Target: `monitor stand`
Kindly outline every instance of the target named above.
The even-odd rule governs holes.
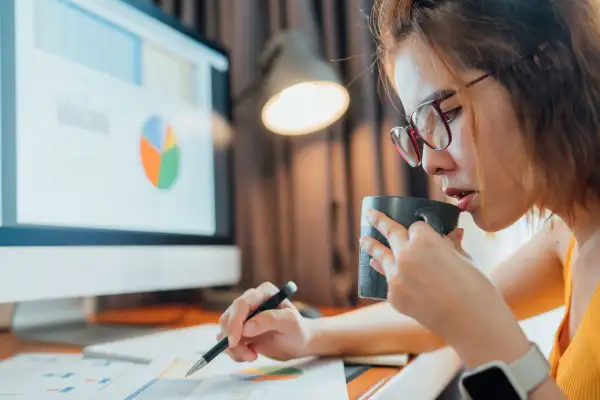
[[[13,313],[11,330],[14,335],[23,340],[47,343],[77,346],[81,347],[150,334],[158,331],[156,327],[96,324],[88,322],[86,318],[84,298],[76,298],[72,299],[63,299],[21,302],[16,304]]]

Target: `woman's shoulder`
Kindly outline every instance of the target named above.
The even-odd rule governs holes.
[[[543,230],[543,234],[548,241],[548,245],[555,251],[557,256],[564,262],[569,262],[570,254],[573,248],[574,242],[573,235],[570,229],[563,220],[553,214],[545,223]]]

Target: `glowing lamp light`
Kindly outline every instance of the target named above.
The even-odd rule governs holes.
[[[338,120],[348,109],[350,98],[348,93],[332,66],[317,57],[311,48],[309,39],[302,31],[292,30],[279,35],[269,42],[261,57],[268,70],[263,87],[263,105],[261,115],[264,126],[274,133],[285,135],[303,135],[323,130]]]
[[[284,89],[279,93],[270,98],[265,104],[262,111],[262,120],[268,130],[284,135],[302,135],[322,130],[335,122],[344,114],[348,107],[350,98],[347,91],[342,86],[332,82],[320,81],[299,83]]]

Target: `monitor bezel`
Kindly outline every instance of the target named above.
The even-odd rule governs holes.
[[[225,148],[228,160],[229,196],[227,234],[209,236],[205,235],[131,231],[127,230],[24,225],[0,227],[0,247],[21,246],[142,246],[219,245],[230,246],[235,245],[235,182],[233,141]],[[14,18],[15,12],[14,1],[3,1],[0,26],[2,34],[11,46],[2,49],[3,54],[11,53],[2,60],[0,73],[2,77],[1,97],[2,117],[2,129],[16,130],[16,110],[13,103],[16,95],[15,79],[15,54],[14,41],[15,33]],[[207,46],[223,55],[230,62],[229,52],[219,44],[202,36],[200,32],[184,25],[175,17],[166,13],[153,3],[143,0],[117,0],[134,8],[178,31],[203,45]],[[227,71],[227,89],[228,93],[225,118],[233,125],[231,90],[231,66]],[[5,162],[2,162],[2,184],[4,185],[6,175]],[[4,142],[2,142],[2,160],[6,156]],[[12,98],[12,107],[5,99]]]

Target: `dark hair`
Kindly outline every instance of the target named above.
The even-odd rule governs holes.
[[[600,199],[600,3],[595,0],[375,0],[373,20],[379,44],[378,53],[385,66],[389,57],[405,39],[415,35],[431,47],[444,63],[454,70],[477,69],[488,72],[508,90],[514,110],[523,133],[523,142],[533,173],[532,192],[537,196],[532,200],[537,207],[572,212],[576,205],[586,205],[589,198]]]

